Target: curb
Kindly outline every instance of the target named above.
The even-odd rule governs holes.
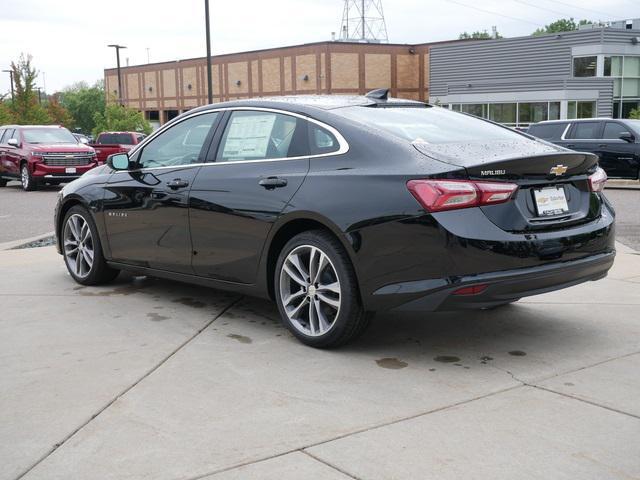
[[[32,242],[35,242],[55,235],[55,232],[50,232],[29,238],[23,239],[2,243],[0,245],[0,251],[10,250]]]
[[[636,190],[640,190],[640,181],[636,180],[614,179],[609,179],[606,184],[605,189],[615,189]]]

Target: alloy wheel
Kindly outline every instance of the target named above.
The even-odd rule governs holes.
[[[313,336],[320,336],[325,334],[333,327],[340,312],[341,298],[341,292],[340,283],[334,266],[329,258],[320,248],[310,245],[301,245],[292,250],[288,255],[282,265],[280,275],[280,294],[283,307],[290,322],[298,330],[306,335]]]
[[[28,189],[30,181],[29,177],[29,173],[27,165],[23,165],[21,171],[21,179],[22,185],[25,190]]]
[[[79,278],[85,278],[90,274],[94,260],[94,245],[90,227],[86,220],[81,215],[75,214],[69,217],[64,229],[63,242],[64,255],[70,270]]]

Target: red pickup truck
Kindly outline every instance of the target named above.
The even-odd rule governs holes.
[[[95,143],[89,145],[94,148],[96,152],[98,163],[103,164],[111,154],[127,152],[144,139],[146,135],[136,132],[104,132],[99,134],[95,142]]]
[[[20,180],[24,190],[29,191],[37,189],[39,185],[46,183],[55,185],[73,180],[97,165],[96,156],[94,149],[86,145],[79,143],[69,130],[61,126],[15,125],[0,126],[0,187],[4,187],[9,180]]]

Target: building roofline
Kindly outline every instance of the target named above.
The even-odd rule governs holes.
[[[382,43],[366,42],[344,41],[333,41],[329,40],[299,44],[274,47],[236,52],[214,55],[212,55],[212,59],[222,59],[233,56],[256,54],[281,50],[308,47],[338,45],[396,47],[403,47],[407,48],[418,47],[427,47],[431,45],[436,45],[459,42],[468,42],[470,39],[457,39],[452,40],[422,43]],[[200,56],[181,59],[122,66],[121,69],[132,68],[137,68],[151,66],[169,65],[178,63],[202,60],[206,60],[206,56]],[[115,66],[103,69],[105,72],[118,70]]]

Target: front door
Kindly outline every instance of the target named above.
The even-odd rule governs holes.
[[[104,216],[112,260],[135,265],[183,273],[192,273],[191,262],[191,244],[188,206],[189,192],[205,155],[216,125],[217,112],[210,112],[189,117],[170,127],[152,139],[131,157],[132,170],[115,172],[109,179],[104,200]]]
[[[194,254],[193,265],[196,274],[225,281],[250,284],[255,282],[258,265],[264,244],[271,227],[304,180],[309,168],[307,133],[307,121],[299,117],[271,111],[239,110],[226,115],[228,119],[217,149],[212,149],[211,157],[199,172],[192,187],[190,199],[190,219]]]
[[[632,135],[628,128],[622,123],[613,121],[606,121],[598,151],[600,159],[600,164],[610,176],[638,179],[640,156],[637,154],[640,149],[637,143],[633,142],[629,142],[620,138],[623,134]]]

